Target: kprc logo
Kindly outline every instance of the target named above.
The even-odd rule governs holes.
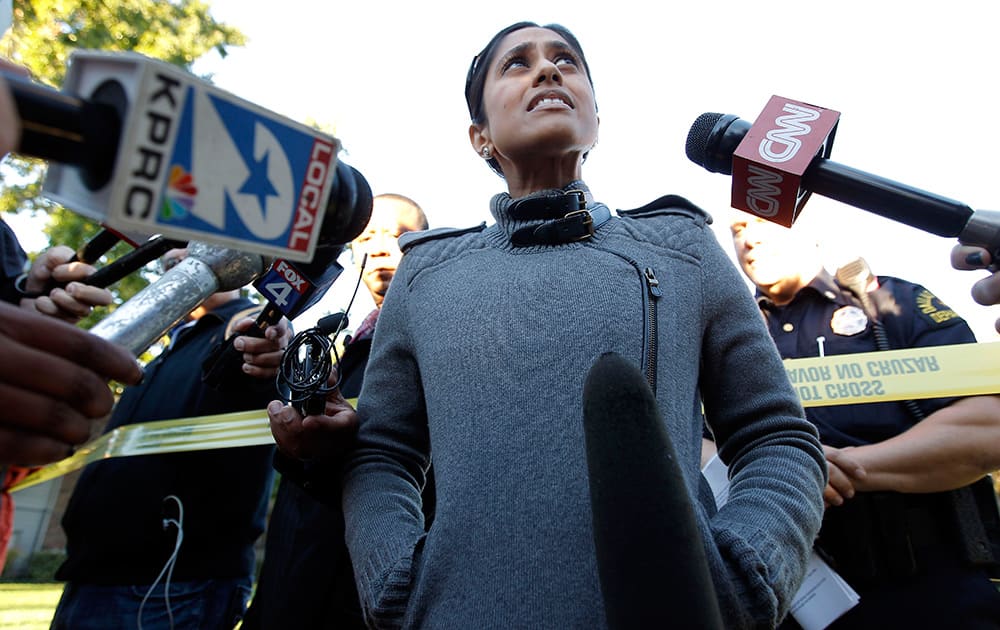
[[[157,219],[158,223],[203,233],[212,233],[232,239],[305,252],[312,243],[318,217],[322,219],[336,149],[329,140],[263,115],[259,110],[235,100],[188,87],[170,162],[170,169]]]

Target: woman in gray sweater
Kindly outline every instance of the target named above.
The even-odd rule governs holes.
[[[508,191],[492,198],[493,226],[417,233],[403,243],[406,253],[385,299],[359,404],[357,441],[345,460],[342,494],[348,542],[367,622],[376,627],[481,628],[601,628],[607,626],[595,555],[582,416],[583,383],[596,358],[611,351],[643,370],[655,395],[689,494],[707,560],[726,628],[774,626],[785,613],[801,577],[821,517],[826,468],[816,435],[803,413],[748,290],[709,229],[707,215],[681,197],[667,196],[639,210],[612,215],[581,182],[581,163],[597,139],[598,117],[589,70],[577,39],[562,27],[520,23],[500,31],[473,62],[466,87],[472,147],[506,180]],[[729,502],[720,510],[699,492],[703,411],[733,478]],[[302,455],[287,436],[324,428],[332,432],[350,427],[350,413],[339,400],[330,400],[328,415],[311,417],[304,428],[292,409],[271,406],[272,425],[284,450]],[[435,521],[425,533],[419,494],[433,453],[438,500]],[[669,619],[649,621],[684,626],[685,611],[669,610]]]

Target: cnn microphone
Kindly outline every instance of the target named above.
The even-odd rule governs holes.
[[[584,428],[598,574],[609,627],[615,629],[641,628],[663,618],[664,611],[675,611],[686,628],[723,629],[721,615],[695,515],[674,448],[664,425],[654,396],[640,370],[618,354],[606,353],[597,359],[587,375],[583,392]]]
[[[834,130],[830,127],[812,125],[813,120],[820,120],[824,109],[775,96],[759,119],[752,124],[734,115],[705,112],[694,121],[687,138],[686,153],[691,161],[710,171],[734,176],[732,206],[768,220],[790,227],[811,192],[939,236],[956,237],[961,243],[986,248],[996,260],[1000,255],[1000,213],[993,211],[974,211],[966,204],[840,164],[828,158]],[[816,113],[796,114],[791,122],[782,107],[774,108],[776,98],[778,103],[811,110]],[[788,165],[789,161],[803,161],[805,165],[799,175]],[[768,158],[793,154],[788,162],[778,162]],[[795,197],[789,198],[789,189]]]
[[[156,234],[180,241],[208,242],[235,249],[303,262],[312,260],[322,232],[342,243],[349,242],[367,223],[368,215],[350,213],[337,206],[338,139],[249,103],[173,65],[134,53],[77,50],[72,53],[62,92],[15,77],[8,77],[24,129],[18,152],[51,161],[42,190],[47,197],[88,218],[123,233],[137,235],[132,240],[139,243]]]

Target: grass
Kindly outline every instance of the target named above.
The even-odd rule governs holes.
[[[44,630],[48,629],[63,588],[63,583],[0,583],[0,630]]]

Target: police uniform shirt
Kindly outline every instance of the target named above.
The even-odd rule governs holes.
[[[873,324],[865,314],[860,300],[850,291],[839,286],[827,271],[822,270],[813,281],[799,291],[790,303],[780,307],[758,293],[758,301],[769,329],[783,359],[814,357],[825,355],[874,352],[878,350]],[[913,348],[976,342],[974,334],[963,319],[922,286],[892,277],[879,276],[879,288],[869,293],[881,319],[891,349]],[[903,432],[918,422],[901,401],[846,405],[806,407],[807,417],[817,426],[823,443],[839,448],[879,442]],[[915,400],[925,416],[953,402],[955,398]]]

